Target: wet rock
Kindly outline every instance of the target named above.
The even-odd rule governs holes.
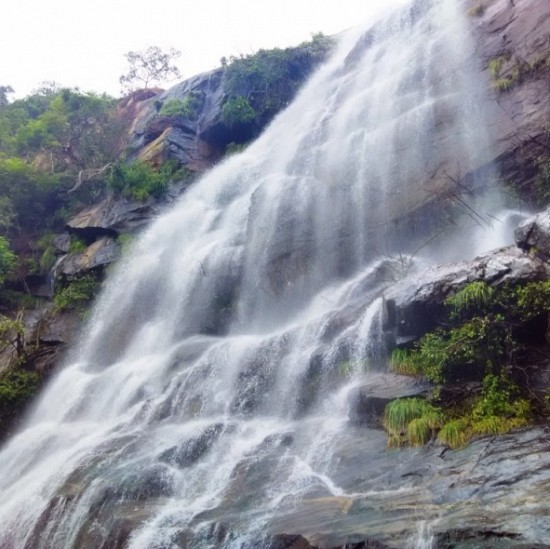
[[[191,466],[204,456],[210,449],[224,429],[224,424],[215,424],[208,427],[201,435],[187,440],[178,446],[173,447],[160,454],[159,460],[176,465],[181,468],[186,468]]]
[[[546,257],[550,257],[550,208],[522,222],[516,230],[514,234],[517,246],[524,250],[528,251],[533,249],[539,255]]]
[[[349,419],[354,424],[377,428],[381,428],[381,421],[386,406],[392,399],[407,397],[425,395],[431,390],[432,385],[418,378],[379,372],[369,374],[366,384],[355,391],[350,397],[350,406]]]
[[[418,337],[435,328],[438,321],[443,318],[445,299],[469,283],[475,281],[484,281],[494,287],[504,283],[522,283],[547,279],[550,275],[550,268],[546,263],[514,247],[509,247],[486,253],[470,262],[461,262],[442,266],[437,265],[419,273],[410,276],[394,286],[386,293],[386,328],[396,332],[397,337]]]
[[[265,547],[269,549],[315,549],[309,542],[309,541],[300,535],[291,535],[281,534],[273,536],[268,542]]]
[[[517,544],[518,535],[513,533],[500,532],[496,532],[489,530],[473,530],[453,530],[442,534],[435,537],[435,547],[438,549],[453,549],[457,547],[466,549],[479,547],[499,549],[500,548],[518,549],[522,547],[534,549],[548,547],[540,544],[531,545]]]

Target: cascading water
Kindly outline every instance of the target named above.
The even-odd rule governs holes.
[[[483,83],[479,84],[463,6],[459,0],[420,0],[364,33],[350,32],[342,40],[332,59],[316,74],[295,101],[245,153],[227,160],[190,189],[173,209],[150,228],[110,280],[86,329],[86,339],[45,391],[20,433],[7,443],[0,455],[0,547],[12,548],[117,547],[259,547],[263,534],[300,533],[327,544],[362,534],[361,526],[369,518],[369,532],[415,536],[416,524],[390,526],[380,518],[392,498],[408,498],[408,488],[386,492],[378,480],[386,475],[368,467],[383,450],[384,434],[351,426],[348,420],[350,396],[383,358],[382,291],[410,264],[409,256],[443,226],[420,217],[449,190],[453,179],[488,164],[490,141],[483,132]]]

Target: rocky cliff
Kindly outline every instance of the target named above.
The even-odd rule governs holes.
[[[499,169],[501,181],[519,190],[536,201],[535,179],[542,169],[542,157],[550,157],[550,3],[536,0],[470,0],[468,4],[472,27],[476,41],[476,53],[481,60],[482,76],[491,86],[494,107],[489,118],[490,130],[494,144],[494,158]]]

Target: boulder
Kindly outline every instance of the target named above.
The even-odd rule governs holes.
[[[352,423],[380,429],[382,419],[386,405],[393,399],[407,397],[425,395],[429,392],[432,386],[422,379],[383,372],[374,372],[369,374],[365,384],[356,390],[350,397],[350,407],[349,418]]]
[[[546,257],[550,257],[550,209],[548,209],[522,222],[516,230],[514,234],[516,243],[519,248],[527,251],[535,249],[536,253]]]
[[[62,233],[54,236],[53,240],[53,244],[55,248],[56,252],[61,254],[68,253],[70,248],[70,235],[66,231]]]
[[[84,252],[76,254],[72,253],[65,256],[57,266],[57,274],[62,274],[68,276],[73,276],[99,267],[103,267],[118,259],[120,252],[120,248],[116,240],[107,236],[100,238],[87,247]]]

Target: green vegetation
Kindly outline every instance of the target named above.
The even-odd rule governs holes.
[[[28,401],[30,397],[34,395],[38,386],[39,381],[39,377],[37,373],[18,368],[13,368],[2,374],[0,378],[0,414],[13,414],[20,406]]]
[[[256,112],[247,99],[243,97],[235,97],[228,100],[223,106],[221,119],[226,126],[230,128],[252,124],[256,118]]]
[[[261,50],[252,55],[230,58],[228,62],[225,58],[221,61],[226,71],[225,87],[226,99],[222,109],[222,121],[230,128],[240,128],[243,132],[241,143],[251,138],[285,106],[290,102],[305,79],[319,63],[325,59],[333,45],[332,39],[321,34],[315,34],[311,40],[296,47],[283,49]]]
[[[227,155],[237,154],[245,150],[247,146],[246,144],[239,144],[232,142],[226,146],[225,153]]]
[[[120,247],[121,253],[124,254],[128,252],[133,244],[135,240],[135,235],[128,233],[122,233],[117,236],[117,242]]]
[[[22,357],[24,345],[23,343],[24,337],[24,326],[21,320],[17,319],[15,320],[0,314],[0,352],[5,352],[8,348],[18,359]]]
[[[529,76],[550,68],[550,51],[545,51],[530,62],[521,60],[515,61],[510,65],[512,58],[511,54],[504,55],[491,59],[488,63],[488,67],[492,82],[493,88],[499,93],[503,93],[510,90],[518,83]],[[510,66],[504,69],[507,63]]]
[[[73,235],[70,240],[69,253],[76,254],[78,254],[82,253],[86,250],[88,246],[86,242],[82,239],[78,237]]]
[[[9,243],[6,238],[0,236],[0,286],[2,286],[7,278],[13,271],[15,267],[16,263],[16,257],[10,247]]]
[[[197,117],[204,101],[203,95],[200,92],[192,91],[186,95],[184,99],[170,99],[163,103],[159,111],[158,115],[162,117],[183,117],[194,121]]]
[[[494,289],[482,281],[475,281],[467,285],[446,300],[444,303],[452,308],[452,315],[458,317],[462,314],[470,314],[474,311],[486,306],[490,303],[494,295]]]
[[[384,425],[389,434],[389,438],[388,443],[390,447],[400,446],[404,444],[416,445],[423,445],[433,436],[441,421],[442,416],[440,411],[435,407],[422,398],[402,398],[390,402],[386,407],[384,417]]]
[[[96,275],[90,274],[86,274],[72,280],[65,286],[58,289],[54,297],[54,304],[58,310],[64,310],[71,309],[82,310],[84,306],[94,298],[99,290],[100,283]]]
[[[464,446],[473,436],[501,434],[531,422],[535,408],[542,407],[537,397],[525,388],[521,390],[514,380],[523,370],[521,359],[525,351],[525,338],[544,343],[550,308],[550,280],[519,285],[493,288],[481,281],[468,284],[445,301],[447,312],[442,321],[446,326],[427,333],[417,341],[411,349],[398,348],[393,351],[390,360],[390,368],[396,373],[424,377],[437,385],[438,393],[447,386],[468,381],[481,382],[481,389],[457,400],[446,401],[435,396],[432,403],[420,404],[413,399],[402,399],[391,402],[386,409],[385,426],[389,434],[389,446],[422,444],[437,432],[440,441],[453,448]],[[421,406],[435,407],[438,413],[437,420],[429,413],[421,411]]]
[[[132,163],[127,163],[119,162],[114,165],[107,180],[108,188],[116,194],[121,195],[136,200],[143,201],[152,196],[157,197],[161,197],[166,191],[169,183],[176,173],[175,165],[170,162],[165,163],[158,169],[145,162],[136,161]]]
[[[119,156],[124,128],[124,124],[116,110],[116,101],[108,96],[81,92],[76,89],[60,88],[54,83],[47,83],[28,97],[11,102],[0,100],[0,290],[5,283],[9,288],[27,292],[26,277],[47,272],[53,265],[56,258],[51,235],[63,227],[69,215],[107,192],[104,178],[97,186],[86,185],[81,189],[73,190],[79,173],[86,170],[99,171]],[[14,293],[1,291],[0,298],[6,307],[20,300]],[[11,90],[4,86],[6,94]]]

